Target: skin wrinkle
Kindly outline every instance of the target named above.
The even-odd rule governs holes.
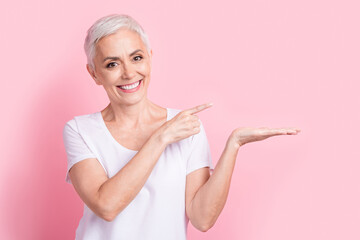
[[[110,57],[106,57],[103,61],[104,62],[109,59],[113,60],[117,60],[121,61],[121,58],[120,57],[112,56],[108,56]],[[139,50],[135,50],[133,53],[129,54],[130,57],[140,51],[143,52],[141,49],[137,49]]]

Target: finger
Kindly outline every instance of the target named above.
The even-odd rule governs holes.
[[[273,128],[271,129],[267,129],[264,131],[265,135],[270,135],[274,136],[275,135],[292,134],[297,134],[300,130],[301,129],[293,128]]]
[[[301,131],[299,128],[288,128],[284,129],[287,131],[287,134],[296,134]]]
[[[192,123],[192,126],[195,127],[200,127],[200,125],[201,125],[199,121],[196,121]]]
[[[198,105],[198,106],[182,111],[185,112],[191,114],[197,113],[206,109],[212,106],[214,104],[212,103],[205,103],[207,104]]]
[[[194,121],[194,122],[199,120],[199,117],[196,115],[190,115],[192,121]]]

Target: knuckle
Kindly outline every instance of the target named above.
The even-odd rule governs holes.
[[[181,120],[186,119],[186,116],[188,115],[183,114],[179,116],[179,120],[180,118]]]
[[[193,121],[192,124],[193,127],[200,127],[200,122],[196,121]]]

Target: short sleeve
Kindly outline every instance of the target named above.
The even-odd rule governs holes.
[[[190,137],[190,151],[189,156],[187,161],[187,165],[186,174],[188,174],[200,168],[206,167],[210,167],[211,174],[214,168],[212,163],[212,159],[211,155],[210,148],[205,130],[203,125],[201,121],[199,119],[200,123],[200,132]]]
[[[71,167],[76,163],[88,158],[96,158],[95,154],[91,151],[77,130],[76,123],[74,119],[73,119],[68,122],[65,125],[63,129],[63,140],[66,152],[67,158],[67,169],[65,181],[72,185],[71,180],[68,174]]]

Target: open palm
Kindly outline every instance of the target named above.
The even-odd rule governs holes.
[[[255,128],[245,127],[241,127],[234,130],[231,135],[231,138],[240,146],[250,142],[259,141],[263,140],[270,137],[280,135],[296,135],[299,131],[300,133],[300,129],[296,128],[271,128],[265,127]]]

